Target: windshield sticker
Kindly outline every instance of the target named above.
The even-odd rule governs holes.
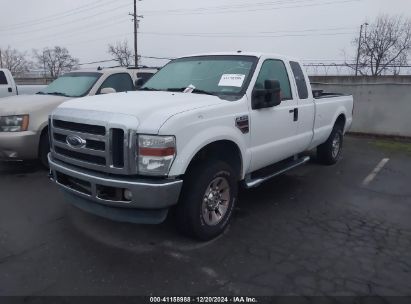
[[[242,87],[245,77],[245,75],[241,74],[223,74],[219,82],[218,86],[240,87]]]
[[[195,86],[191,84],[182,92],[185,93],[191,93],[195,90]]]

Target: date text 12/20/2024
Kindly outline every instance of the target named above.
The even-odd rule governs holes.
[[[200,297],[202,296],[194,297],[189,297],[183,296],[185,297],[150,297],[149,299],[150,303],[258,303],[259,301],[254,297],[245,297],[241,296],[227,297]]]

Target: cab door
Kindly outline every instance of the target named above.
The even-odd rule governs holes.
[[[262,65],[253,88],[264,88],[265,80],[276,80],[280,82],[281,94],[281,103],[274,107],[259,109],[251,109],[250,114],[251,146],[251,171],[254,171],[289,157],[295,154],[298,147],[297,132],[297,122],[298,118],[297,105],[297,101],[293,95],[289,77],[289,72],[287,67],[282,60],[274,59],[266,59]]]

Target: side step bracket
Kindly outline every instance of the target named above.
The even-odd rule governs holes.
[[[258,186],[264,182],[273,178],[283,173],[301,165],[307,163],[310,159],[309,155],[301,158],[294,158],[294,159],[279,166],[278,166],[272,171],[268,174],[263,176],[258,176],[253,178],[250,174],[245,179],[245,187],[248,188],[253,188]]]

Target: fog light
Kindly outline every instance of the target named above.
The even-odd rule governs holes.
[[[125,189],[123,194],[125,199],[128,201],[131,201],[132,199],[132,193],[129,189]]]

